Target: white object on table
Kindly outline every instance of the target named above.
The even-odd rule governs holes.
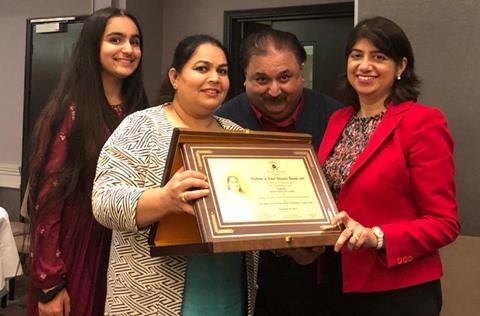
[[[11,228],[9,219],[8,214],[4,208],[0,207],[0,296],[3,296],[8,290],[8,284],[7,280],[16,276],[22,275],[23,274],[18,253],[13,235]]]

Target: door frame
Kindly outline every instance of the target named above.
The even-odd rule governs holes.
[[[31,86],[33,43],[33,34],[37,25],[49,23],[57,23],[64,24],[84,22],[88,17],[88,15],[81,15],[79,16],[47,17],[43,18],[30,18],[26,20],[26,40],[24,80],[24,93],[23,116],[22,147],[21,183],[20,188],[20,198],[22,202],[28,181],[29,173],[29,161],[31,153],[29,151],[30,146],[32,145],[31,141],[32,137],[30,127],[34,128],[33,125],[35,118],[30,117],[31,95]]]
[[[297,20],[314,19],[327,18],[354,17],[355,6],[353,2],[346,2],[310,5],[283,7],[224,11],[224,43],[229,53],[230,60],[229,75],[231,84],[229,93],[227,98],[237,95],[243,91],[242,84],[244,76],[240,63],[240,51],[243,35],[243,22],[251,22]]]

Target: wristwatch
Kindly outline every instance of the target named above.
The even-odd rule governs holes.
[[[384,240],[384,234],[382,230],[377,226],[375,226],[371,228],[373,232],[377,238],[377,244],[376,249],[379,250],[383,248]]]
[[[57,286],[50,290],[46,292],[45,292],[41,289],[37,289],[36,296],[37,300],[42,303],[46,303],[49,302],[54,299],[57,294],[65,288],[67,284],[67,280],[63,279]]]

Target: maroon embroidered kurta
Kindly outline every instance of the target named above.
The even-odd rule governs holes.
[[[91,171],[91,176],[83,183],[79,183],[74,193],[63,201],[54,201],[43,207],[42,202],[48,193],[55,186],[58,173],[62,168],[66,153],[69,136],[75,117],[75,107],[71,106],[62,125],[57,133],[45,166],[44,175],[44,181],[40,190],[37,206],[40,211],[34,233],[35,242],[32,248],[31,267],[32,286],[30,290],[27,315],[38,315],[38,303],[35,298],[34,292],[39,288],[51,288],[60,283],[64,277],[68,280],[67,289],[71,302],[71,316],[103,315],[106,290],[106,278],[111,238],[111,231],[103,227],[94,219],[91,209],[91,190],[93,182],[94,170]],[[121,109],[118,114],[123,118],[125,113]]]

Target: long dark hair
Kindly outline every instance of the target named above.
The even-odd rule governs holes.
[[[350,33],[344,53],[347,60],[354,45],[361,39],[368,39],[376,48],[387,56],[393,59],[396,65],[400,64],[405,57],[408,61],[406,67],[401,76],[401,80],[395,80],[390,93],[385,102],[386,107],[391,102],[398,104],[410,100],[416,101],[420,93],[419,91],[420,81],[414,70],[415,61],[411,44],[403,30],[394,22],[384,17],[377,16],[360,21]],[[341,93],[346,104],[352,105],[358,110],[360,106],[358,95],[348,81],[346,74],[342,80]]]
[[[34,129],[35,140],[30,162],[30,187],[29,212],[33,226],[36,218],[45,206],[52,201],[63,201],[78,189],[80,184],[93,177],[99,153],[108,135],[107,129],[113,131],[121,120],[109,104],[105,95],[101,75],[102,68],[99,55],[104,32],[109,19],[113,17],[128,17],[135,23],[140,33],[140,43],[142,40],[140,26],[135,18],[124,10],[115,8],[104,8],[93,13],[85,22],[69,61],[63,70],[60,81],[39,118]],[[47,179],[44,171],[49,159],[55,159],[49,156],[56,136],[72,104],[75,106],[75,118],[68,139],[66,153],[61,170],[55,170],[56,185],[47,195],[40,206],[37,205],[40,189]],[[124,79],[122,86],[122,101],[127,114],[147,107],[148,103],[142,80],[141,59],[138,67],[132,75]]]
[[[227,61],[228,63],[228,52],[221,42],[212,36],[205,34],[199,34],[195,35],[192,35],[185,38],[178,43],[175,49],[173,59],[170,68],[174,68],[179,73],[181,72],[185,65],[190,59],[195,52],[197,48],[203,44],[211,44],[221,49],[225,55]],[[157,104],[161,104],[172,101],[175,95],[175,91],[170,81],[168,70],[161,84],[156,100]]]

